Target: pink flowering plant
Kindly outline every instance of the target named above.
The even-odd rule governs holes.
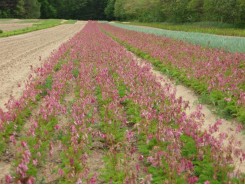
[[[9,172],[1,182],[8,183],[127,183],[244,183],[244,175],[235,167],[234,155],[242,164],[245,155],[243,151],[239,149],[239,143],[227,138],[226,133],[220,133],[219,137],[214,137],[222,123],[219,119],[203,132],[200,128],[203,123],[202,107],[198,106],[197,110],[189,115],[185,112],[189,105],[181,98],[176,98],[176,89],[167,83],[163,86],[151,72],[150,65],[140,66],[136,58],[123,47],[100,30],[99,23],[90,21],[83,30],[66,43],[45,63],[43,67],[38,69],[24,92],[29,93],[20,104],[9,103],[9,110],[1,113],[2,132],[6,132],[9,124],[17,125],[16,118],[21,115],[24,109],[28,108],[30,113],[24,117],[22,126],[2,136],[6,145],[1,155],[5,155],[5,150],[12,151],[13,157],[9,160],[12,166]]]
[[[190,87],[197,93],[201,95],[201,100],[206,103],[213,105],[217,108],[217,112],[226,118],[236,117],[243,123],[245,123],[245,93],[244,89],[245,79],[245,54],[241,53],[231,53],[216,49],[210,49],[180,41],[160,36],[122,29],[108,24],[100,24],[101,29],[113,38],[113,39],[122,44],[129,50],[133,52],[142,58],[150,61],[154,65],[156,69],[164,73]]]

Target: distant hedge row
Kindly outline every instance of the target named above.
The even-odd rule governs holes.
[[[26,18],[54,18],[77,19],[91,19],[95,20],[99,19],[118,20],[134,20],[144,22],[163,22],[163,21],[180,23],[185,22],[194,22],[207,21],[227,23],[240,25],[245,24],[245,0],[0,0],[0,17],[5,18],[9,17]]]
[[[160,22],[164,21],[181,23],[182,22],[190,22],[211,21],[222,22],[226,23],[239,24],[245,24],[245,0],[108,0],[108,3],[105,12],[108,18],[110,19],[114,17],[121,20],[136,20],[144,22]]]

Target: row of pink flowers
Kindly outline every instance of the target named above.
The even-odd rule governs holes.
[[[207,85],[209,90],[217,90],[222,91],[228,95],[227,99],[234,96],[239,101],[237,102],[245,107],[245,94],[244,90],[245,76],[245,70],[244,66],[245,58],[245,54],[237,53],[229,53],[221,50],[204,48],[200,46],[194,45],[181,41],[174,40],[169,38],[123,29],[106,24],[101,24],[100,27],[128,44],[139,49],[144,52],[150,54],[151,56],[179,69],[190,78],[193,78]]]
[[[218,138],[214,138],[212,134],[218,131],[221,121],[217,121],[206,132],[201,132],[200,128],[203,123],[203,116],[201,112],[201,106],[189,116],[185,112],[189,104],[181,98],[176,98],[176,90],[167,83],[163,88],[151,72],[149,65],[139,66],[136,58],[124,48],[100,31],[98,22],[89,22],[82,31],[62,47],[54,56],[60,56],[51,58],[44,66],[49,66],[37,70],[39,75],[32,81],[33,85],[31,92],[39,92],[37,84],[43,83],[49,75],[52,75],[52,88],[48,90],[47,94],[40,102],[38,114],[30,116],[31,125],[21,138],[10,138],[14,145],[20,148],[16,155],[18,163],[14,172],[6,176],[6,182],[34,183],[37,177],[29,176],[28,172],[30,164],[39,171],[43,165],[42,157],[48,152],[50,158],[58,157],[62,164],[57,166],[58,178],[59,182],[80,183],[93,183],[100,182],[98,174],[92,171],[89,162],[91,147],[95,138],[103,141],[107,146],[105,155],[115,159],[118,153],[123,157],[116,161],[116,170],[122,171],[124,175],[123,183],[150,183],[155,178],[148,168],[153,167],[164,172],[165,178],[161,183],[176,183],[176,177],[180,177],[189,183],[197,183],[200,177],[195,174],[195,160],[202,162],[206,155],[210,155],[211,160],[215,173],[226,173],[226,177],[222,182],[228,183],[234,177],[241,178],[240,174],[232,172],[233,161],[230,156],[236,155],[243,162],[244,152],[238,149],[238,144],[231,140],[227,140],[225,133],[221,133]],[[192,156],[185,156],[182,151],[186,143],[181,140],[181,136],[188,136],[193,140],[197,153]],[[130,106],[139,111],[139,118],[132,127],[128,126],[131,117],[127,114],[125,102],[131,102]],[[141,154],[138,148],[140,135],[146,136],[145,146],[156,139],[156,144],[149,150],[149,154]],[[54,118],[63,118],[50,132],[42,130],[42,126]],[[35,151],[39,149],[46,138],[49,138],[49,144],[46,149],[36,154]],[[54,67],[60,59],[66,61],[59,71],[53,71]],[[28,143],[28,137],[36,140],[35,149],[29,147],[34,143]],[[126,87],[124,94],[120,96],[119,89],[122,85]],[[21,110],[20,106],[9,110],[10,114]],[[60,132],[64,138],[59,141],[55,140]],[[3,125],[7,123],[7,118],[4,116]],[[225,146],[224,140],[229,141],[229,146]],[[78,76],[74,75],[75,69],[79,72]],[[122,132],[121,138],[115,133]],[[71,100],[66,100],[66,96],[71,97]],[[206,184],[212,179],[205,179]],[[57,153],[57,147],[62,154]],[[105,168],[103,171],[109,170]]]

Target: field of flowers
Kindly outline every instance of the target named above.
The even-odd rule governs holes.
[[[169,37],[175,39],[189,42],[193,44],[200,45],[205,47],[218,48],[228,51],[233,52],[245,52],[245,39],[244,37],[240,37],[222,36],[212,34],[204,33],[193,32],[177,31],[168,30],[153,28],[148,27],[144,27],[129,25],[117,23],[111,23],[111,25],[130,30],[147,33],[154,34],[156,35]]]
[[[243,163],[245,155],[239,148],[239,143],[235,143],[232,139],[228,141],[226,133],[221,133],[215,139],[212,134],[218,131],[221,121],[217,121],[204,132],[200,131],[204,116],[200,112],[201,106],[188,117],[185,112],[188,107],[188,103],[175,96],[175,89],[168,84],[163,87],[152,74],[149,66],[138,66],[137,59],[123,47],[100,30],[99,23],[95,22],[89,22],[84,29],[68,42],[60,47],[41,68],[35,69],[28,82],[22,98],[18,100],[11,99],[7,106],[9,111],[5,112],[0,110],[0,159],[12,167],[1,182],[13,183],[167,183],[244,183],[244,175],[234,171],[233,155]],[[113,32],[114,28],[103,24],[103,29]],[[228,147],[225,142],[229,143]]]
[[[227,118],[232,117],[238,118],[243,123],[245,123],[245,54],[237,53],[231,53],[215,49],[210,49],[197,46],[188,43],[154,35],[152,34],[147,34],[115,27],[108,24],[101,24],[101,27],[104,31],[137,55],[152,62],[156,69],[172,77],[195,90],[195,92],[201,95],[202,100],[206,103],[216,106],[218,113]]]

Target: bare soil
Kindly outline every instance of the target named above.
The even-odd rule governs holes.
[[[0,30],[5,31],[11,31],[25,28],[30,27],[32,27],[33,23],[20,23],[22,24],[16,23],[13,23],[9,24],[0,24]]]
[[[86,23],[85,21],[79,21],[75,24],[66,24],[43,30],[41,30],[29,33],[0,39],[0,85],[1,83],[0,92],[0,108],[5,109],[4,104],[9,100],[11,93],[15,98],[19,98],[22,94],[24,86],[24,82],[28,77],[31,71],[30,67],[31,65],[35,68],[40,66],[48,57],[54,50],[58,49],[60,45],[68,40],[72,37],[83,28]],[[18,84],[22,84],[19,89]]]

